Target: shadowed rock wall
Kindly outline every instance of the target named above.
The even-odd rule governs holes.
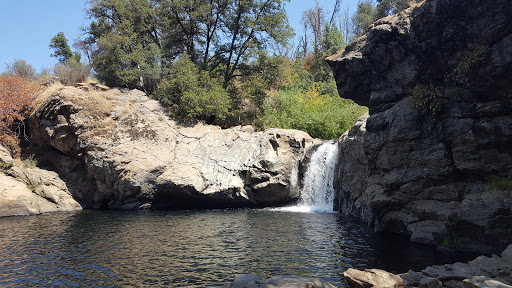
[[[339,53],[326,59],[333,71],[341,97],[352,99],[357,103],[369,107],[369,114],[362,117],[351,129],[340,138],[340,159],[335,182],[336,196],[336,208],[343,213],[360,216],[378,229],[409,235],[412,241],[436,245],[443,244],[457,249],[477,251],[502,251],[512,240],[512,192],[489,189],[489,176],[497,176],[511,181],[512,159],[512,1],[489,1],[427,0],[400,13],[379,20],[370,27],[365,34]]]

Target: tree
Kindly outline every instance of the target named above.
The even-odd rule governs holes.
[[[191,61],[187,54],[182,54],[179,59],[173,62],[170,71],[168,78],[163,81],[158,87],[154,95],[154,97],[162,103],[172,108],[172,112],[175,117],[184,120],[198,119],[205,120],[210,123],[221,121],[225,119],[229,112],[230,104],[230,100],[225,90],[218,79],[211,77],[207,71],[201,70]]]
[[[322,39],[322,29],[324,25],[325,21],[325,12],[319,5],[318,1],[315,0],[316,4],[315,8],[310,9],[303,12],[302,20],[305,26],[305,30],[311,29],[314,39],[313,47],[316,54],[319,51]],[[308,53],[304,50],[305,55]]]
[[[34,79],[36,76],[36,72],[34,68],[24,60],[14,60],[12,64],[8,64],[7,67],[7,73],[17,75],[24,78],[30,79]]]
[[[161,78],[161,61],[160,38],[157,30],[156,15],[152,3],[148,0],[90,0],[91,8],[86,11],[93,20],[88,30],[88,43],[93,42],[95,46],[92,54],[93,66],[98,78],[110,86],[122,86],[141,89],[147,92],[153,92]]]
[[[228,41],[220,47],[219,55],[225,64],[224,83],[224,88],[233,77],[235,73],[239,68],[241,63],[246,62],[253,56],[256,51],[265,50],[269,42],[274,42],[284,44],[293,36],[293,30],[289,25],[282,0],[234,0],[228,9],[227,16],[224,22],[226,27],[227,32],[225,36]]]
[[[76,53],[77,52],[72,52],[67,40],[63,32],[60,32],[52,38],[50,42],[49,47],[54,50],[54,53],[49,56],[57,58],[60,63],[63,63],[72,58],[76,60],[78,62],[80,62],[80,54]]]
[[[324,33],[323,31],[324,36],[322,40],[322,52],[327,55],[331,55],[335,54],[341,50],[345,48],[346,44],[342,33],[335,24],[326,24],[324,27]]]
[[[339,26],[341,30],[345,37],[345,43],[349,43],[349,41],[351,38],[354,29],[353,28],[349,13],[348,6],[347,9],[344,9],[342,14],[339,15]]]
[[[366,30],[374,21],[375,11],[372,0],[360,0],[358,3],[357,9],[355,13],[352,18],[352,22],[354,31],[354,35],[357,37],[361,36]]]
[[[375,20],[376,20],[389,15],[398,13],[403,10],[404,10],[409,7],[411,0],[377,0],[378,4],[375,10],[375,17],[374,15]],[[419,2],[419,0],[418,1],[415,2]]]

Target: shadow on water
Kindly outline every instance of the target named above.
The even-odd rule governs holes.
[[[236,274],[251,273],[269,277],[275,275],[295,275],[321,278],[340,286],[345,285],[342,274],[347,268],[380,268],[403,273],[409,268],[420,268],[433,263],[453,262],[459,255],[444,256],[429,247],[413,245],[403,239],[375,233],[357,221],[332,213],[298,213],[264,210],[240,209],[234,210],[191,211],[86,211],[74,213],[58,213],[27,217],[0,218],[0,286],[16,287],[39,286],[84,287],[167,286],[174,287],[216,287],[231,281]]]

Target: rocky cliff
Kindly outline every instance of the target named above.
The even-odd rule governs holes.
[[[227,129],[201,124],[179,125],[168,117],[168,112],[156,102],[137,90],[128,91],[112,90],[96,85],[80,85],[76,87],[65,87],[55,93],[42,104],[30,118],[31,137],[43,153],[39,153],[41,164],[52,166],[69,185],[71,193],[85,208],[141,209],[146,208],[171,209],[272,206],[289,202],[299,198],[299,166],[307,151],[317,143],[307,133],[293,130],[270,130],[255,133],[251,127],[239,127]]]
[[[357,103],[369,107],[369,114],[362,117],[351,130],[340,138],[340,157],[336,180],[336,208],[346,214],[358,215],[379,229],[409,235],[412,241],[436,245],[442,244],[458,249],[478,251],[500,251],[512,242],[512,197],[510,189],[492,187],[493,180],[511,184],[512,170],[512,0],[489,1],[427,0],[398,14],[378,20],[358,39],[341,52],[326,59],[333,71],[341,97],[352,99]]]

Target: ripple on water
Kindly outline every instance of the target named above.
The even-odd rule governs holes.
[[[173,287],[216,287],[231,281],[235,274],[251,273],[267,276],[286,274],[321,278],[338,285],[343,285],[342,272],[349,267],[369,267],[392,268],[385,252],[388,248],[376,235],[361,224],[343,219],[340,215],[332,213],[291,213],[286,210],[242,210],[142,212],[110,211],[85,211],[74,213],[58,213],[27,217],[16,217],[0,218],[0,286],[16,287],[39,286],[86,287],[160,286],[167,285]],[[432,254],[428,252],[420,255],[427,255],[427,265]],[[395,262],[404,260],[395,257]]]

